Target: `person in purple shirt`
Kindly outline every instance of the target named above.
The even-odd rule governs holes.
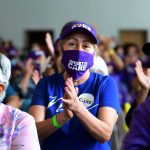
[[[150,98],[149,96],[147,97],[150,87],[150,69],[147,69],[146,73],[145,75],[142,67],[141,63],[142,62],[138,60],[136,63],[136,68],[135,68],[137,75],[137,77],[141,87],[141,89],[137,98],[136,99],[137,104],[138,102],[138,106],[135,108],[134,109],[131,115],[132,117],[129,128],[129,131],[125,137],[123,141],[122,149],[120,150],[146,150],[150,149],[150,121],[149,117],[150,113],[150,107],[149,109],[150,103]]]

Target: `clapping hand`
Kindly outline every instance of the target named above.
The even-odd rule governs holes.
[[[71,119],[74,115],[72,111],[68,109],[70,108],[67,107],[67,104],[63,102],[63,104],[64,112],[67,118]],[[68,98],[65,96],[67,96],[66,93],[65,91],[64,98],[64,99]]]
[[[73,80],[72,78],[67,78],[66,82],[65,83],[65,91],[66,97],[63,98],[63,102],[67,105],[68,109],[73,112],[80,108],[81,104],[80,100],[79,102],[78,93],[78,88],[76,87],[74,87]]]
[[[145,74],[142,67],[141,61],[138,60],[136,63],[136,67],[135,68],[137,76],[139,83],[141,86],[143,88],[147,90],[150,88],[150,69],[147,69]]]

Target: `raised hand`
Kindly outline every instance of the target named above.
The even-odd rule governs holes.
[[[147,68],[146,73],[144,73],[141,62],[139,59],[136,63],[136,65],[135,69],[139,83],[140,84],[142,88],[147,89],[149,89],[150,87],[150,69],[148,69]]]
[[[54,57],[55,56],[53,44],[51,35],[48,33],[46,33],[46,35],[45,40],[48,48],[51,55],[52,56]]]
[[[32,78],[35,84],[37,84],[41,77],[40,73],[38,72],[40,71],[34,70],[32,74]]]
[[[27,74],[32,75],[34,69],[34,65],[33,60],[29,58],[26,63],[25,70]]]

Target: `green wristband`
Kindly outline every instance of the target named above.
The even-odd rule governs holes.
[[[55,128],[59,129],[61,126],[57,121],[56,119],[56,115],[55,114],[52,118],[52,122]]]

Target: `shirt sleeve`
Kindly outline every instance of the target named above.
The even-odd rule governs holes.
[[[25,118],[19,123],[16,129],[20,129],[19,133],[14,139],[12,142],[11,146],[11,150],[40,150],[40,148],[37,132],[34,119],[33,118],[33,117],[28,114],[27,114]]]
[[[114,108],[117,112],[119,114],[120,114],[121,108],[120,109],[119,96],[119,92],[117,84],[114,79],[115,78],[113,78],[110,76],[104,76],[104,78],[107,78],[101,83],[101,87],[99,93],[101,93],[100,100],[99,104],[100,103],[99,107],[101,107],[105,106]]]
[[[35,88],[33,94],[31,104],[30,106],[37,105],[41,105],[46,107],[47,105],[47,98],[48,100],[47,94],[46,94],[48,89],[47,85],[47,81],[46,78],[42,78],[38,83]]]
[[[122,150],[130,150],[145,149],[145,150],[150,148],[150,137],[149,139],[150,131],[150,121],[148,115],[149,117],[150,111],[149,107],[150,103],[150,99],[148,100],[147,100],[142,104],[141,104],[133,111],[132,120],[130,124],[130,128],[129,131],[125,137],[123,143]]]

